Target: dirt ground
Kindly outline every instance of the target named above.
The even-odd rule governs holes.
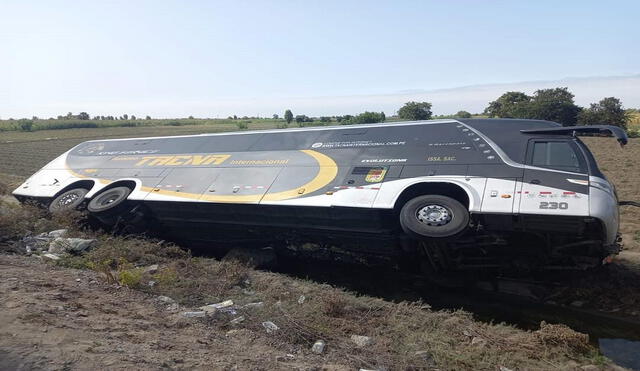
[[[173,307],[158,301],[154,296],[124,287],[106,284],[94,271],[64,269],[45,264],[34,258],[19,256],[0,255],[0,292],[2,296],[0,307],[0,370],[59,369],[180,369],[254,369],[261,370],[307,368],[303,365],[322,365],[321,360],[308,355],[290,354],[271,345],[269,337],[246,329],[223,331],[215,330],[199,319],[185,319],[179,314],[185,308]],[[340,370],[349,368],[339,365],[324,365],[328,369]]]

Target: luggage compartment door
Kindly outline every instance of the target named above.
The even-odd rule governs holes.
[[[514,197],[516,186],[516,178],[488,178],[486,184],[483,196],[481,211],[484,213],[513,213],[514,209]]]

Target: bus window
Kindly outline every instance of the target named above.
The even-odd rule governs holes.
[[[530,147],[531,151],[529,158],[529,164],[533,166],[553,169],[571,172],[582,173],[587,173],[585,161],[575,144],[565,141],[534,141]]]

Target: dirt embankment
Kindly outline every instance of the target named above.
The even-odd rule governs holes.
[[[189,253],[162,242],[139,238],[116,237],[75,229],[71,216],[45,219],[40,209],[0,202],[0,368],[89,369],[159,369],[310,369],[317,367],[328,369],[471,369],[475,370],[518,369],[578,369],[582,366],[610,369],[616,368],[588,342],[588,336],[574,331],[565,326],[544,324],[538,331],[525,331],[503,324],[491,324],[477,321],[467,312],[435,311],[423,302],[393,302],[354,294],[332,286],[256,270],[237,262],[192,257]],[[24,251],[17,243],[28,230],[34,234],[62,227],[69,228],[66,236],[96,239],[90,249],[82,252],[57,252],[59,259],[47,259],[44,252],[30,256],[6,254]],[[200,307],[214,303],[222,303],[215,309]],[[54,249],[47,241],[43,248]]]

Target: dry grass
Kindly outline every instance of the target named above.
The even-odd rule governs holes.
[[[87,236],[99,239],[97,246],[84,255],[65,258],[57,262],[61,265],[90,268],[102,273],[105,281],[129,286],[154,295],[166,295],[191,308],[231,299],[236,304],[234,316],[222,314],[200,320],[216,333],[240,328],[285,353],[303,353],[315,359],[317,364],[341,364],[351,368],[422,369],[457,369],[494,370],[502,366],[515,369],[563,368],[573,360],[581,364],[591,364],[600,360],[595,350],[586,341],[586,335],[576,333],[563,326],[544,325],[540,331],[527,332],[502,324],[476,322],[468,312],[433,311],[422,302],[395,303],[352,293],[327,285],[254,270],[238,262],[193,257],[187,252],[165,242],[139,238],[130,238],[84,232]],[[8,207],[2,203],[2,226],[13,225],[10,235],[17,238],[27,230],[57,229],[62,226],[42,217],[41,211],[29,206]],[[310,352],[311,345],[320,338],[327,343],[327,349],[321,356]],[[369,336],[373,343],[361,348],[351,341],[351,335]],[[270,320],[280,328],[275,332],[267,335],[262,324]],[[144,268],[151,264],[159,264],[158,272],[146,272]],[[245,321],[232,325],[229,319],[244,315]],[[244,306],[261,301],[261,306]],[[41,224],[39,229],[34,228],[34,221]]]

